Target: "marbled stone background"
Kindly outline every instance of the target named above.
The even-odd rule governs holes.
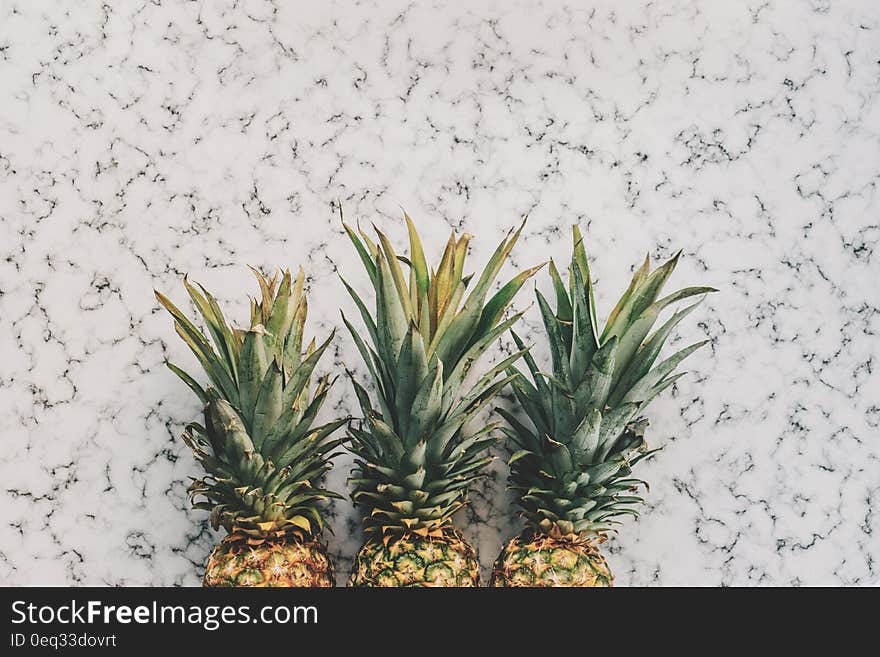
[[[198,584],[203,561],[216,540],[202,512],[189,511],[184,488],[196,469],[178,434],[199,409],[191,394],[161,365],[166,357],[195,365],[151,295],[155,286],[183,303],[182,276],[187,271],[240,313],[255,286],[245,266],[304,265],[311,276],[311,332],[324,336],[349,304],[337,280],[338,269],[357,279],[360,266],[335,217],[338,200],[351,220],[377,221],[403,245],[400,206],[414,216],[436,256],[451,227],[476,233],[471,262],[483,260],[508,228],[528,213],[526,232],[506,273],[549,257],[566,260],[573,221],[585,230],[604,313],[645,251],[661,259],[682,247],[685,255],[671,284],[710,284],[720,288],[682,328],[673,344],[709,337],[712,345],[688,361],[691,373],[652,406],[652,443],[667,449],[639,473],[652,482],[648,509],[609,545],[619,584],[698,585],[864,584],[880,578],[880,353],[878,184],[880,169],[880,5],[875,1],[443,2],[67,2],[0,0],[0,504],[0,582],[7,584]],[[475,497],[467,532],[487,565],[518,526],[505,495],[502,465]],[[342,576],[361,540],[356,517],[347,501],[336,506],[331,542]],[[323,368],[362,372],[349,336],[340,334]],[[327,414],[353,411],[352,393],[343,379]],[[342,459],[331,483],[343,488],[349,461]],[[538,327],[537,310],[530,309],[526,333]]]

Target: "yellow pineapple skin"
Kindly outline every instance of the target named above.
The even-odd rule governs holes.
[[[502,550],[494,566],[490,587],[612,587],[614,578],[604,558],[593,541],[571,537],[552,537],[539,532],[535,534],[525,534],[511,540]]]
[[[475,550],[456,533],[451,532],[441,537],[429,538],[408,534],[386,543],[377,539],[368,541],[357,554],[349,583],[353,587],[479,587],[479,565]]]
[[[266,541],[250,544],[246,541],[226,538],[214,548],[207,562],[203,585],[209,587],[333,587],[334,581],[332,566],[325,547],[319,541],[280,540]]]

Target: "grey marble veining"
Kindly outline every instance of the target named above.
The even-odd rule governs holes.
[[[160,0],[121,3],[0,0],[0,482],[0,582],[7,584],[195,584],[216,536],[186,501],[187,480],[197,471],[178,434],[199,409],[191,394],[161,365],[166,357],[195,366],[151,295],[155,286],[182,303],[184,272],[216,292],[231,311],[242,313],[254,284],[245,266],[304,265],[311,279],[311,333],[325,336],[349,304],[336,270],[357,281],[361,268],[336,219],[337,201],[349,218],[380,223],[402,244],[401,205],[410,211],[436,256],[451,227],[476,233],[471,262],[483,261],[507,229],[527,213],[530,222],[506,272],[569,253],[569,225],[577,221],[586,233],[601,307],[606,313],[645,251],[658,259],[685,250],[672,284],[710,284],[719,288],[679,331],[672,345],[709,337],[711,345],[687,361],[691,373],[651,406],[651,442],[666,449],[639,473],[652,484],[642,519],[627,522],[607,546],[620,585],[709,585],[864,584],[880,579],[880,285],[880,198],[880,4],[854,1],[381,3],[191,2]],[[519,526],[504,490],[504,467],[498,465],[461,519],[486,565]],[[360,541],[357,519],[348,502],[335,506],[331,544],[342,576]],[[340,333],[322,369],[363,374],[349,337]],[[355,411],[351,391],[342,380],[325,415]],[[342,490],[350,465],[341,458],[331,482]],[[537,336],[538,314],[532,307],[522,330]],[[528,289],[516,301],[521,309],[532,301]]]

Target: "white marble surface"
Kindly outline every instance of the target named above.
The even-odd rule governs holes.
[[[178,435],[198,404],[161,364],[165,356],[193,364],[151,295],[155,286],[183,301],[180,277],[187,271],[239,311],[254,287],[245,266],[304,265],[312,275],[312,332],[325,335],[347,302],[336,279],[337,266],[356,278],[359,266],[334,217],[338,199],[350,217],[378,221],[400,240],[399,206],[405,206],[437,250],[451,226],[476,233],[473,262],[485,257],[509,225],[531,215],[514,266],[568,256],[568,225],[577,220],[585,230],[605,312],[644,251],[660,258],[685,249],[674,284],[708,283],[721,288],[678,334],[681,341],[709,336],[712,346],[689,360],[692,373],[653,405],[651,436],[667,450],[640,473],[652,482],[649,507],[608,546],[620,585],[710,585],[865,584],[880,578],[880,260],[880,99],[880,6],[874,1],[637,2],[345,3],[151,1],[115,3],[0,0],[0,482],[0,581],[4,584],[197,584],[202,562],[215,540],[203,512],[189,511],[184,488],[196,469]],[[466,527],[487,564],[516,529],[500,470],[475,497],[473,513],[484,522]],[[348,502],[338,505],[331,542],[343,575],[361,537]],[[324,369],[356,364],[356,350],[341,333]],[[349,388],[342,382],[333,401],[339,413],[354,409]],[[343,488],[349,465],[341,459],[332,481]]]

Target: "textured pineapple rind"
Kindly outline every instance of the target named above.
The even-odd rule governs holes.
[[[303,542],[298,540],[268,541],[253,546],[242,540],[232,541],[224,540],[214,548],[207,562],[203,585],[209,587],[333,587],[334,581],[332,566],[325,547],[316,540]]]
[[[479,565],[474,548],[457,536],[449,536],[438,538],[425,538],[414,535],[406,535],[385,545],[381,540],[370,540],[361,549],[356,556],[349,584],[355,587],[479,587]]]
[[[503,548],[494,566],[490,587],[610,587],[613,583],[613,577],[603,556],[592,542],[567,538],[553,538],[540,533],[535,535],[525,535],[514,538]]]

